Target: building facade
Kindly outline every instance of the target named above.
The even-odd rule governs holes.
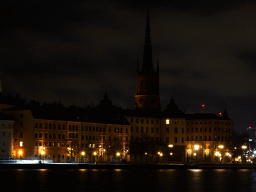
[[[187,161],[208,162],[223,163],[227,163],[232,161],[232,152],[233,144],[232,139],[233,127],[233,123],[230,119],[220,116],[212,114],[190,114],[186,116],[186,157]]]
[[[0,114],[0,159],[4,159],[8,157],[12,157],[13,147],[13,135],[14,125],[15,121],[12,116],[9,116],[5,114],[1,113]]]

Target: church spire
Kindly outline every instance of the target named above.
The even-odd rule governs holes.
[[[150,28],[149,17],[149,13],[147,10],[147,21],[146,25],[145,40],[144,48],[143,61],[143,65],[142,70],[149,72],[153,72],[154,71],[153,67],[152,56],[151,39],[150,34]]]
[[[223,114],[223,118],[225,119],[229,119],[228,116],[228,114],[226,108],[226,102],[225,104],[225,108]]]

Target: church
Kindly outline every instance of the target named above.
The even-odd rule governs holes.
[[[232,142],[232,133],[233,127],[232,122],[228,117],[227,111],[225,110],[223,116],[211,114],[186,114],[181,111],[175,103],[173,98],[170,99],[170,102],[163,111],[161,109],[159,89],[159,64],[158,59],[155,70],[152,59],[152,52],[150,30],[149,14],[147,12],[145,39],[142,69],[137,62],[136,89],[134,110],[125,116],[131,125],[131,147],[133,151],[131,149],[131,160],[140,161],[154,162],[154,158],[166,162],[222,162],[231,162]]]

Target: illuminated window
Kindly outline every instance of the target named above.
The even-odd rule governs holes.
[[[166,119],[166,124],[169,124],[169,119]]]
[[[23,147],[23,141],[20,141],[20,147]]]

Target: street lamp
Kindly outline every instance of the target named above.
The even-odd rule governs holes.
[[[22,151],[19,151],[20,158],[21,160]]]
[[[43,155],[43,159],[44,161],[44,156],[45,152],[43,149],[41,152],[42,157]]]
[[[246,148],[247,150],[247,145],[242,145],[241,147],[245,153]],[[244,164],[246,161],[246,155],[244,155]]]
[[[146,158],[146,165],[147,163],[147,152],[145,152]]]
[[[173,144],[169,144],[168,147],[169,149],[171,148],[173,148]],[[170,162],[169,155],[168,157],[168,164]],[[173,152],[170,152],[170,149],[169,151],[169,153],[171,153]]]
[[[81,154],[84,160],[84,164],[85,162],[85,157],[84,159],[85,153],[83,150]]]
[[[161,163],[161,158],[163,155],[163,153],[159,152],[158,151],[159,159],[160,165]]]
[[[96,165],[96,157],[97,153],[95,152],[92,154],[94,155],[95,163]]]

